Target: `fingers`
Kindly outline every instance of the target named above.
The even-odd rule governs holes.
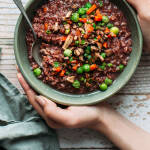
[[[44,114],[42,108],[41,109],[40,105],[37,104],[35,100],[35,96],[36,96],[34,92],[29,86],[21,74],[22,73],[18,73],[17,76],[20,83],[24,90],[27,95],[29,101],[32,105],[43,118],[44,116]]]
[[[141,6],[141,5],[143,2],[143,0],[135,0],[137,1],[133,0],[127,0],[127,2],[129,2],[136,10],[137,8],[137,12]]]
[[[41,106],[44,112],[47,117],[55,122],[56,122],[64,126],[69,126],[69,127],[73,125],[74,123],[74,119],[72,114],[70,110],[68,109],[63,109],[59,107],[57,107],[57,105],[53,102],[44,97],[39,96],[41,97],[36,99],[36,100]]]
[[[18,72],[17,77],[22,87],[27,95],[32,94],[36,94],[34,92],[29,86],[23,77],[21,73],[19,73]]]

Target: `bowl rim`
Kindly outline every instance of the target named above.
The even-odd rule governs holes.
[[[77,103],[78,102],[73,102],[69,101],[65,102],[61,100],[55,99],[53,97],[53,99],[48,95],[44,95],[53,101],[60,104],[65,105],[74,105],[78,106],[85,105],[91,105],[96,104],[105,100],[106,100],[115,94],[123,88],[128,82],[134,73],[140,61],[141,55],[142,55],[143,43],[143,38],[141,28],[139,24],[138,20],[136,16],[136,14],[132,7],[124,0],[123,1],[123,2],[127,7],[131,13],[135,20],[136,26],[137,24],[137,29],[139,37],[139,46],[140,44],[139,50],[140,48],[139,54],[136,60],[137,60],[134,65],[135,65],[134,69],[131,70],[128,75],[125,79],[125,81],[116,88],[113,90],[107,95],[103,96],[103,98],[100,98],[94,101],[89,101]],[[17,21],[14,34],[14,52],[17,64],[21,72],[25,79],[34,90],[41,94],[43,93],[41,89],[40,91],[40,88],[37,88],[37,87],[26,74],[24,70],[23,69],[20,64],[19,53],[17,53],[18,49],[18,32],[19,26],[23,16],[20,14]],[[25,10],[27,10],[27,8],[36,0],[29,0],[25,6]]]

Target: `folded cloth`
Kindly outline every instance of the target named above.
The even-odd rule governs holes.
[[[7,150],[59,150],[59,147],[57,138],[56,134],[54,130],[48,127],[42,119],[28,102],[28,101],[25,96],[20,93],[17,88],[15,88],[1,73],[0,75],[0,147],[1,147]]]

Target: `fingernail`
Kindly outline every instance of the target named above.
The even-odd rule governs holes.
[[[35,99],[42,107],[45,105],[45,101],[42,97],[38,96],[36,96]]]

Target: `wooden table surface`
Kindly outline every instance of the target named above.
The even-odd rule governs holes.
[[[150,132],[150,55],[145,53],[144,52],[136,72],[130,81],[119,93],[108,100],[114,108],[127,118],[141,127],[146,130]],[[23,92],[20,86],[16,77],[16,70],[15,65],[16,63],[14,54],[13,43],[13,37],[15,25],[19,14],[20,14],[19,10],[17,9],[12,0],[0,0],[0,46],[2,49],[2,55],[0,59],[0,72],[4,74],[11,82]],[[89,149],[107,150],[116,149],[111,142],[104,137],[98,133],[90,130],[84,129],[77,129],[71,130],[69,129],[57,130],[60,143],[60,147],[63,149],[80,149],[84,150]],[[28,0],[23,0],[24,5]]]

